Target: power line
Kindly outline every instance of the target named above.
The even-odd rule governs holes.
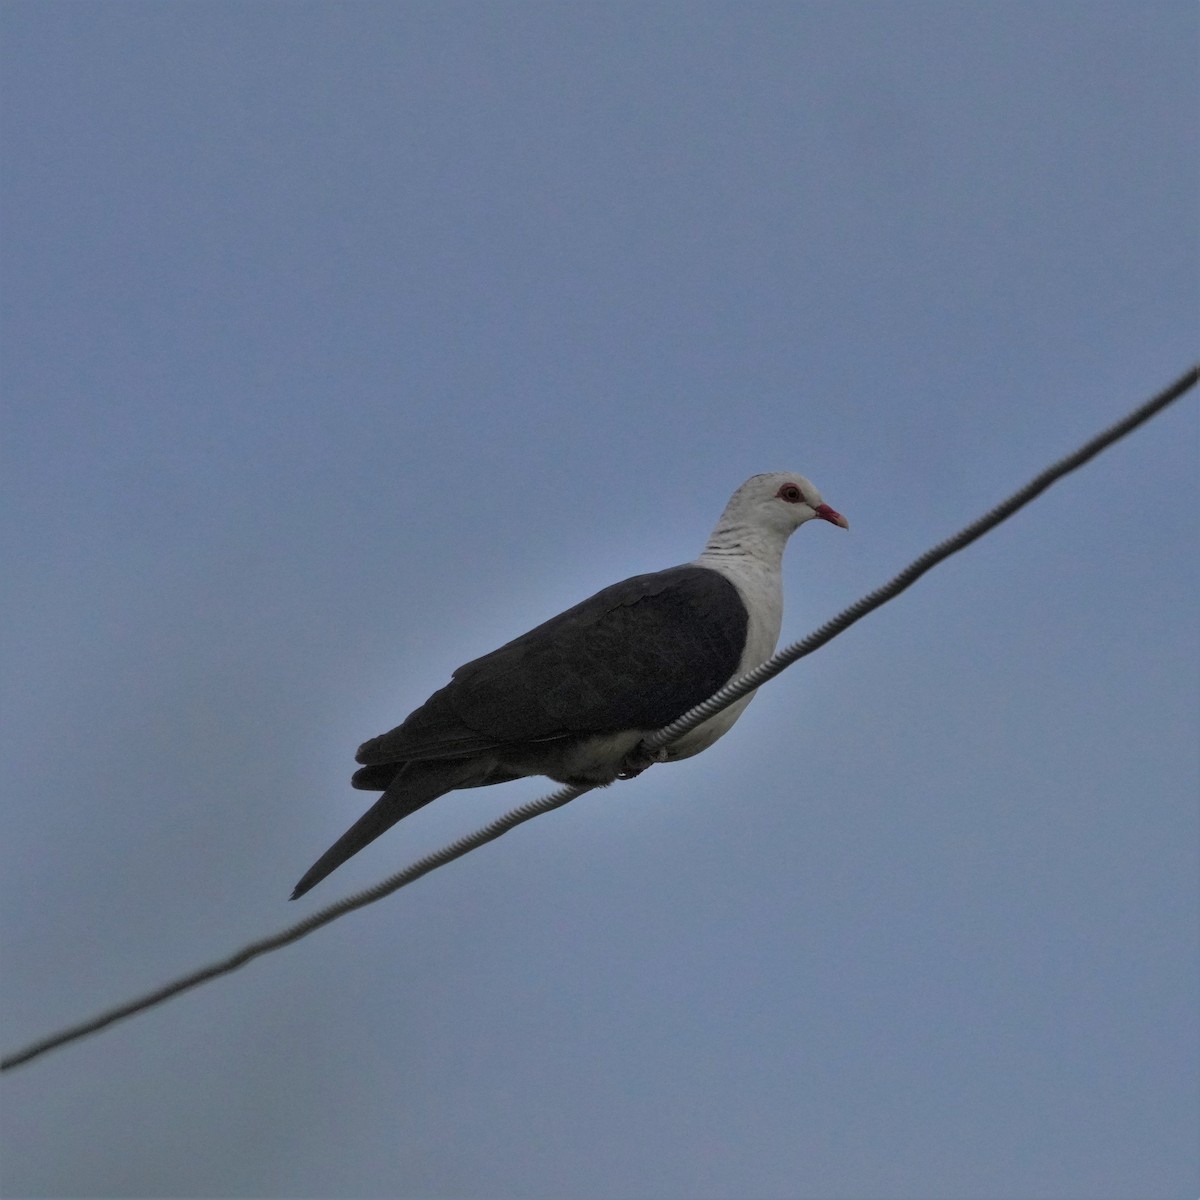
[[[927,551],[887,583],[864,596],[807,637],[784,648],[753,671],[725,685],[709,699],[644,740],[641,747],[650,752],[673,742],[741,697],[770,680],[799,659],[814,652],[864,616],[901,593],[932,568],[986,534],[1054,484],[1161,411],[1200,382],[1199,364],[1151,399],[1065,457],[1052,464],[1014,494],[956,534]],[[177,979],[137,999],[105,1011],[95,1017],[40,1040],[0,1060],[0,1071],[9,1069],[151,1007],[214,978],[231,972],[257,957],[291,943],[346,914],[381,899],[536,816],[557,809],[593,788],[568,786],[520,806],[482,828],[421,859],[378,884],[334,904],[276,934],[248,944],[234,954]]]
[[[927,551],[887,583],[864,596],[801,641],[789,645],[743,677],[726,683],[716,694],[644,740],[641,746],[651,750],[673,742],[730,704],[781,673],[787,667],[821,647],[863,617],[907,589],[932,568],[986,534],[1054,484],[1142,424],[1189,390],[1200,378],[1200,365],[1192,368],[1162,392],[1141,405],[1074,451],[1043,470],[1023,487],[962,530]]]

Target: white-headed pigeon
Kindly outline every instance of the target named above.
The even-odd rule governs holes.
[[[734,493],[699,558],[690,563],[617,582],[495,651],[458,668],[450,681],[397,727],[361,745],[352,786],[384,794],[302,877],[291,896],[296,899],[399,820],[449,791],[540,775],[570,785],[606,785],[649,764],[635,753],[644,735],[666,725],[774,653],[782,624],[782,551],[792,531],[815,517],[847,529],[848,521],[825,503],[811,481],[793,473],[754,475]],[[669,746],[654,761],[682,759],[704,750],[730,728],[753,695],[741,699]]]

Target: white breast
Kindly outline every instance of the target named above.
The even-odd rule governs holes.
[[[747,608],[748,620],[746,645],[735,678],[759,665],[774,653],[781,632],[783,599],[780,566],[749,556],[719,556],[706,554],[696,563],[721,573],[734,584]],[[681,738],[668,749],[668,759],[673,760],[692,756],[709,747],[730,729],[754,696],[752,692]]]

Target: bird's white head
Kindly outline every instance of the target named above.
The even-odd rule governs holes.
[[[732,495],[709,541],[705,554],[726,555],[740,553],[760,554],[769,549],[780,554],[790,534],[807,521],[819,518],[845,529],[849,527],[847,519],[825,503],[816,487],[805,477],[787,471],[752,476]]]
[[[776,472],[753,476],[733,494],[724,515],[789,533],[810,519],[819,518],[845,529],[849,527],[847,519],[823,502],[820,492],[810,480],[794,473]]]

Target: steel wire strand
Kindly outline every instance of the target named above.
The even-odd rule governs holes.
[[[929,550],[883,585],[862,597],[803,639],[788,646],[747,674],[723,686],[716,694],[641,742],[644,751],[659,750],[778,674],[799,659],[820,648],[864,616],[901,593],[932,568],[990,531],[1055,483],[1161,411],[1200,381],[1200,364],[1075,451],[1051,465],[1023,487],[974,522]],[[216,977],[231,972],[262,955],[296,941],[344,915],[375,902],[533,818],[562,806],[593,788],[567,786],[519,806],[485,826],[428,855],[376,885],[345,898],[271,936],[246,945],[232,955],[179,978],[151,992],[34,1042],[0,1060],[0,1070],[7,1070],[153,1006]]]
[[[863,617],[901,593],[939,563],[969,545],[1021,509],[1056,482],[1084,464],[1184,394],[1200,379],[1200,364],[1179,378],[1175,383],[1119,420],[1072,453],[1052,464],[1016,492],[969,525],[927,551],[882,586],[865,595],[803,639],[784,648],[753,670],[723,686],[711,697],[642,741],[642,749],[653,750],[666,746],[775,676],[803,657],[820,648]]]

